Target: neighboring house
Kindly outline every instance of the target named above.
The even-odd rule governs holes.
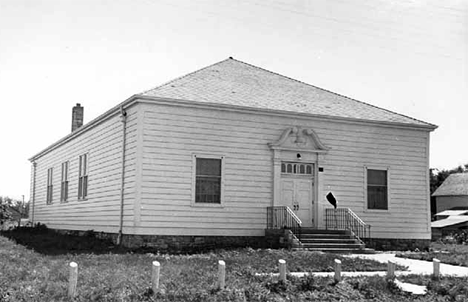
[[[21,214],[15,209],[10,206],[6,205],[0,205],[2,212],[1,214],[0,212],[0,230],[5,230],[13,227],[18,225],[18,222],[21,216]]]
[[[82,106],[74,107],[73,132],[32,157],[32,221],[46,224],[50,228],[66,230],[94,230],[108,234],[128,245],[154,245],[159,247],[210,244],[214,246],[261,244],[267,227],[267,207],[287,206],[302,220],[302,227],[325,228],[324,213],[333,207],[324,198],[331,191],[338,201],[338,208],[349,208],[370,225],[373,242],[389,244],[408,242],[413,246],[426,246],[431,238],[429,188],[429,135],[437,126],[367,104],[230,58],[153,89],[133,96],[81,127]]]
[[[438,213],[456,207],[468,207],[468,173],[456,173],[448,176],[442,184],[432,195],[436,200],[436,212]]]
[[[463,229],[468,229],[468,207],[457,207],[446,210],[434,215],[436,220],[431,223],[432,233],[432,239],[438,239],[444,236]]]

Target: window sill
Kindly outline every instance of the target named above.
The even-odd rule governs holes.
[[[222,208],[224,207],[223,203],[196,203],[192,202],[191,205],[193,207],[197,207],[214,208]]]
[[[390,209],[365,209],[364,212],[371,213],[381,213],[383,214],[390,213]]]

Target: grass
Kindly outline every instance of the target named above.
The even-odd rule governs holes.
[[[419,285],[423,285],[427,287],[429,293],[427,297],[432,299],[432,301],[468,301],[468,277],[461,278],[453,277],[445,277],[438,279],[434,279],[430,276],[416,275],[409,275],[405,276],[400,276],[398,280]],[[444,296],[444,299],[439,298]]]
[[[33,229],[29,234],[22,231],[2,233],[23,244],[18,244],[0,235],[0,302],[21,301],[311,301],[436,301],[443,298],[444,289],[453,294],[454,299],[465,293],[465,289],[457,279],[450,279],[434,282],[428,299],[415,297],[400,291],[391,280],[379,277],[345,278],[341,283],[335,283],[332,278],[320,278],[310,275],[304,278],[295,278],[289,274],[287,283],[278,282],[276,278],[255,275],[258,273],[278,272],[277,263],[278,259],[286,259],[289,271],[331,271],[334,258],[342,259],[343,271],[366,270],[387,270],[385,265],[372,261],[314,252],[291,252],[286,250],[252,249],[221,250],[197,254],[175,255],[132,251],[114,247],[110,243],[100,241],[92,237],[79,237],[58,235],[45,230],[39,231]],[[67,299],[68,264],[71,260],[79,264],[78,294],[73,300]],[[150,288],[151,264],[154,259],[161,263],[161,292],[154,296]],[[216,290],[216,281],[217,261],[223,259],[226,263],[226,289]],[[54,242],[59,248],[54,250]],[[420,282],[427,282],[421,278]]]
[[[446,244],[439,242],[433,242],[431,244],[429,252],[407,252],[399,253],[395,256],[400,257],[420,260],[433,261],[434,258],[439,259],[442,263],[455,265],[466,266],[468,267],[468,245],[452,244]]]

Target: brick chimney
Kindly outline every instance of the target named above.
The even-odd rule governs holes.
[[[74,131],[83,125],[83,121],[84,109],[78,102],[73,108],[72,113],[72,132]]]

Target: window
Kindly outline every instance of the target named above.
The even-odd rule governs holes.
[[[367,169],[367,197],[368,209],[388,210],[388,189],[387,184],[388,170],[381,170]]]
[[[68,168],[69,164],[68,161],[63,163],[62,162],[61,173],[61,195],[60,199],[63,203],[64,202],[68,200]]]
[[[84,154],[79,157],[79,174],[78,195],[78,199],[86,199],[88,191],[88,154]]]
[[[195,193],[195,203],[214,204],[221,204],[221,185],[222,163],[222,158],[198,158],[197,156],[196,161]]]
[[[47,193],[46,200],[47,204],[51,204],[52,203],[53,191],[53,168],[49,168],[47,171]]]
[[[310,175],[308,176],[313,175],[314,169],[314,168],[313,164],[302,163],[286,162],[282,162],[281,166],[281,170],[282,174],[287,174]]]

